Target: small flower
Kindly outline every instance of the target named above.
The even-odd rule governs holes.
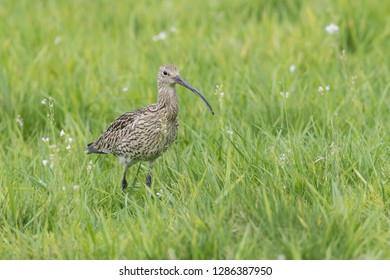
[[[234,130],[228,129],[225,131],[230,135],[232,136],[234,132],[232,131]]]
[[[318,91],[320,93],[322,93],[324,90],[325,89],[321,86],[319,86]]]
[[[21,127],[25,126],[24,125],[24,122],[21,116],[19,115],[18,114],[15,120],[17,124]]]
[[[91,159],[88,163],[87,167],[87,171],[91,171],[93,167],[93,162]]]
[[[357,76],[355,75],[353,76],[352,77],[351,82],[352,86],[354,86],[356,82],[357,78]]]
[[[46,105],[47,103],[47,99],[43,99],[41,102],[42,105]]]
[[[128,91],[128,87],[123,87],[122,90],[123,92],[127,92]]]
[[[67,139],[68,143],[72,143],[74,140],[74,139],[70,137]]]
[[[54,40],[54,44],[57,45],[61,42],[62,38],[60,36],[56,36]]]
[[[224,93],[222,89],[223,89],[223,85],[222,84],[220,85],[216,85],[216,88],[214,93],[215,95],[219,95],[219,96],[221,100],[224,96]]]
[[[330,86],[328,85],[326,85],[325,88],[326,91],[330,91]]]
[[[283,163],[288,162],[288,154],[290,153],[290,149],[285,152],[287,153],[282,153],[280,156],[280,161]]]
[[[43,137],[40,139],[44,142],[49,142],[50,139],[47,137]]]
[[[346,51],[344,48],[341,53],[340,58],[341,61],[345,59],[346,57]]]
[[[45,159],[43,161],[42,159],[42,163],[45,167],[47,165],[49,161]]]
[[[277,256],[277,259],[280,260],[286,260],[286,256],[283,254],[281,254]]]
[[[166,32],[163,31],[158,34],[154,36],[153,35],[153,39],[152,37],[153,41],[166,40],[167,36]]]
[[[339,149],[337,143],[333,141],[330,146],[331,154],[333,154],[337,153]]]
[[[73,185],[72,188],[74,190],[79,190],[80,188],[80,186],[78,185]]]
[[[71,147],[69,143],[66,147],[66,150],[70,151]]]
[[[280,96],[287,98],[288,98],[289,94],[288,90],[287,92],[280,92]]]
[[[62,129],[60,132],[60,137],[64,136],[65,134],[64,130]]]
[[[327,33],[332,35],[333,34],[334,34],[339,31],[339,26],[338,26],[333,23],[330,24],[325,28]]]
[[[295,72],[296,68],[296,66],[297,65],[294,64],[290,65],[289,70],[291,73]]]
[[[170,29],[171,34],[172,33],[176,33],[177,32],[177,28],[174,26],[173,25]]]

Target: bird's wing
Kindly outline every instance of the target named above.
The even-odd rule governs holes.
[[[96,141],[92,143],[92,147],[96,151],[107,153],[111,153],[115,152],[117,145],[121,142],[124,137],[128,137],[130,135],[137,125],[138,120],[147,112],[156,110],[157,104],[150,105],[152,106],[125,113],[116,118],[100,136]]]

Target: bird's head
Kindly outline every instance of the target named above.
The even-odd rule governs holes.
[[[197,90],[191,85],[184,80],[184,79],[180,77],[178,67],[175,66],[171,64],[165,64],[161,66],[160,67],[158,73],[158,86],[159,88],[166,87],[173,87],[177,84],[178,84],[185,87],[193,92],[201,98],[206,104],[214,116],[214,112],[211,106],[204,96]]]

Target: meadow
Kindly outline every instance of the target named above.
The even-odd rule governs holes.
[[[1,0],[0,8],[0,259],[390,259],[390,96],[390,2],[375,0],[292,1],[216,0],[186,1],[119,1],[99,0],[57,1]],[[145,185],[148,163],[142,164],[133,186],[123,193],[120,184],[122,168],[114,156],[85,155],[85,145],[96,139],[109,123],[122,113],[149,105],[156,101],[156,78],[158,67],[166,63],[177,64],[183,77],[200,91],[214,107],[214,117],[200,99],[184,88],[178,88],[180,104],[178,141],[155,163],[151,198]],[[128,171],[130,186],[134,179],[138,165]]]

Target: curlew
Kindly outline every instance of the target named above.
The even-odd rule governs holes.
[[[179,70],[176,66],[169,64],[160,66],[157,77],[158,87],[158,95],[156,103],[144,108],[129,112],[123,114],[113,121],[97,140],[87,145],[87,153],[106,154],[112,154],[118,158],[123,167],[122,188],[125,189],[128,184],[126,178],[126,171],[134,164],[141,161],[149,161],[149,169],[146,178],[146,184],[149,188],[152,182],[152,178],[151,174],[155,160],[171,146],[176,137],[178,129],[178,120],[179,104],[175,86],[177,84],[182,85],[196,94],[205,102],[213,115],[214,115],[212,107],[201,93],[179,76]]]

